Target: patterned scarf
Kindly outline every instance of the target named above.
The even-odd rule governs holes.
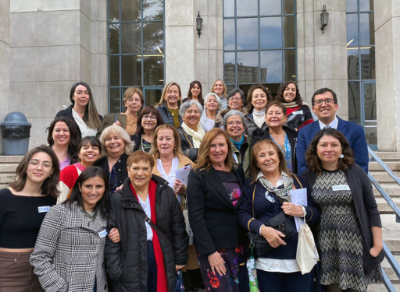
[[[268,192],[273,193],[279,198],[283,200],[285,202],[291,202],[290,191],[291,189],[292,191],[293,183],[293,179],[283,172],[281,174],[281,178],[283,182],[283,188],[278,188],[273,186],[271,182],[265,178],[261,171],[260,171],[257,177],[257,179],[262,186],[267,189]]]
[[[195,131],[189,127],[183,122],[181,126],[188,135],[192,136],[194,149],[195,148],[199,148],[202,140],[205,134],[205,132],[202,127],[200,123],[198,124],[197,131]]]

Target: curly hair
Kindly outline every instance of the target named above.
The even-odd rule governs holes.
[[[231,171],[234,167],[233,151],[232,148],[229,135],[226,131],[219,128],[214,128],[206,133],[199,148],[197,160],[193,168],[195,170],[204,171],[209,171],[212,165],[212,163],[209,157],[210,148],[211,146],[211,142],[218,136],[222,135],[225,139],[228,148],[228,152],[224,162],[226,167]]]
[[[342,153],[345,157],[338,159],[338,169],[344,170],[354,164],[354,159],[353,152],[351,148],[344,135],[339,131],[333,128],[328,128],[321,130],[316,134],[309,147],[305,155],[307,166],[310,170],[314,172],[319,176],[322,172],[322,166],[321,161],[317,153],[317,147],[320,140],[323,136],[330,136],[336,138],[340,142],[342,149]]]
[[[289,84],[294,84],[296,89],[296,92],[295,99],[292,101],[295,102],[300,106],[303,104],[302,98],[301,98],[298,86],[297,86],[296,82],[292,81],[288,81],[286,82],[285,82],[281,85],[275,98],[275,100],[280,101],[278,102],[286,103],[285,99],[284,98],[284,92]]]

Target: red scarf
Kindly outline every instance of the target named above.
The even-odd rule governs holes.
[[[168,290],[167,280],[164,262],[164,256],[162,251],[157,233],[154,229],[152,229],[153,233],[153,240],[152,240],[154,252],[157,268],[157,292],[167,292]],[[150,180],[149,186],[148,190],[151,210],[151,221],[156,225],[156,192],[157,184],[152,180]],[[139,203],[139,199],[135,190],[132,183],[130,185],[132,192],[138,201]]]

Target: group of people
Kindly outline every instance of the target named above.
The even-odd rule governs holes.
[[[274,99],[267,88],[260,84],[251,86],[246,96],[239,87],[228,92],[223,80],[215,80],[210,92],[203,97],[202,83],[193,80],[184,99],[179,85],[173,81],[165,86],[159,104],[145,107],[142,91],[137,88],[126,88],[123,98],[124,112],[99,116],[89,85],[83,82],[74,83],[70,93],[71,106],[57,113],[48,130],[48,146],[35,147],[25,155],[17,169],[17,178],[8,189],[0,189],[0,291],[146,291],[151,292],[196,291],[200,288],[210,291],[249,291],[249,270],[246,264],[251,251],[248,233],[256,234],[270,246],[268,251],[254,255],[258,287],[261,292],[348,291],[366,291],[368,284],[382,280],[380,264],[383,258],[382,228],[379,213],[368,177],[368,150],[363,128],[336,116],[338,98],[333,90],[326,88],[319,89],[313,94],[311,108],[303,102],[296,83],[292,81],[283,83]],[[302,273],[296,257],[298,249],[298,228],[293,236],[288,237],[269,223],[281,215],[295,226],[300,220],[312,227],[320,261],[309,273]],[[181,272],[184,285],[176,287]],[[297,204],[300,196],[304,197],[301,204]],[[314,121],[312,111],[318,120]]]

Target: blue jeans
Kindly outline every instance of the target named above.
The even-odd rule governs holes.
[[[312,278],[310,273],[303,275],[300,273],[302,272],[286,273],[268,272],[261,270],[257,269],[257,275],[260,291],[261,292],[301,292],[310,291],[311,284]]]
[[[147,241],[147,288],[147,292],[157,292],[157,267],[154,252],[153,245],[152,241]]]

